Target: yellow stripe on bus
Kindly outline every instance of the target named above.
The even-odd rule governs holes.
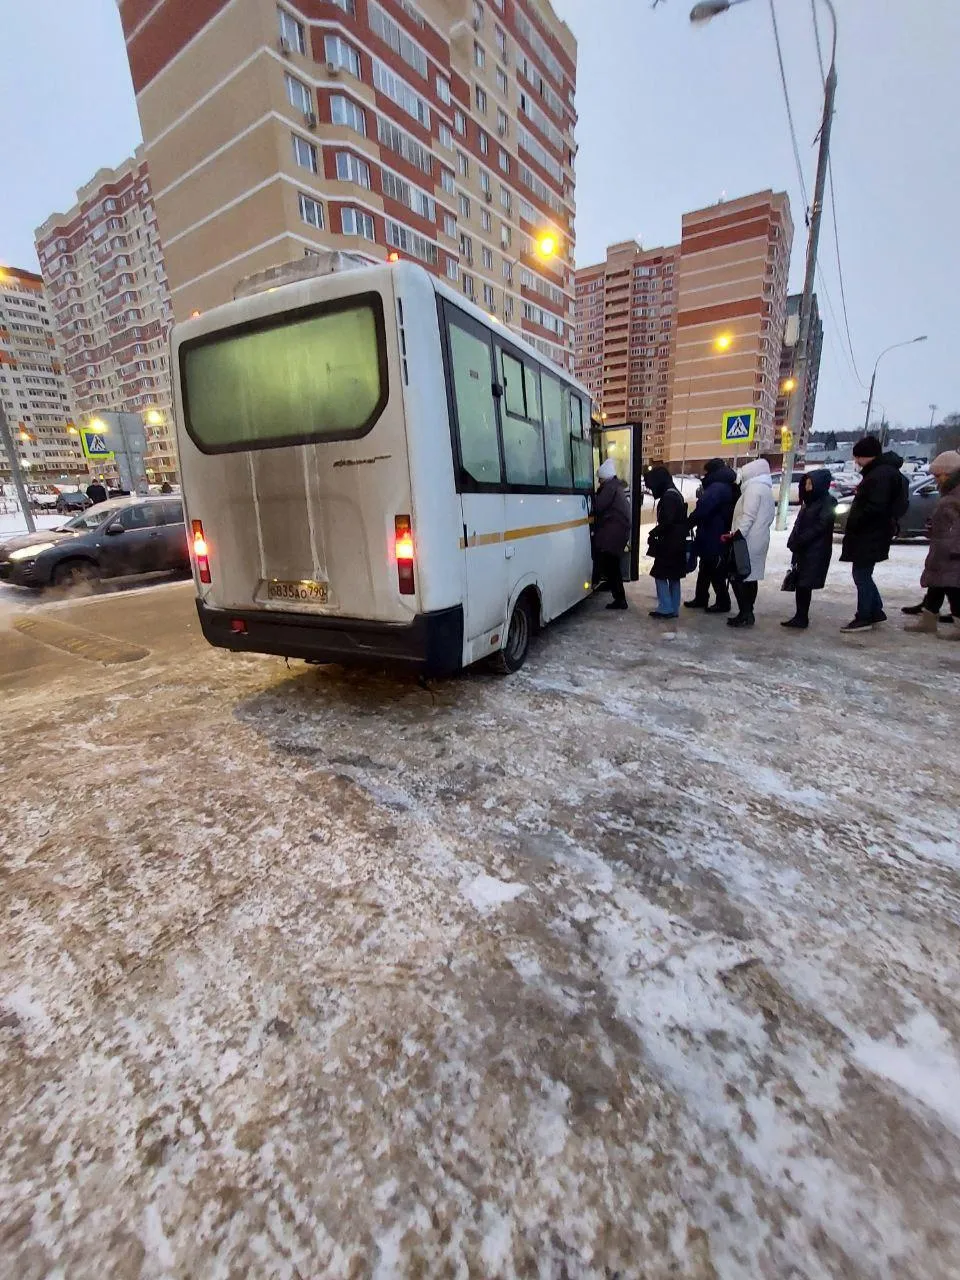
[[[523,539],[577,528],[592,523],[589,516],[552,524],[533,526],[493,533],[475,534],[466,539],[460,538],[460,549],[484,546]]]

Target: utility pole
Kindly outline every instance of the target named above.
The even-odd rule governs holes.
[[[776,524],[777,530],[785,530],[787,526],[790,492],[796,456],[796,447],[801,438],[807,397],[808,375],[808,347],[821,219],[828,166],[830,138],[837,83],[835,63],[832,58],[825,84],[824,105],[814,194],[810,217],[804,284],[799,307],[799,328],[795,358],[796,364],[794,375],[797,384],[790,400],[789,427],[791,434],[791,447],[784,457]]]
[[[22,513],[29,533],[36,533],[36,527],[31,510],[15,446],[8,424],[2,403],[0,403],[0,445],[6,453],[10,463],[12,481],[17,491]]]
[[[937,405],[931,403],[929,406],[931,412],[930,423],[930,429],[932,430],[934,426],[934,419],[936,411],[938,407]]]

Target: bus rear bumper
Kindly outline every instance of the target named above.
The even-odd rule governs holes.
[[[395,624],[364,620],[261,610],[226,610],[209,608],[198,598],[197,609],[203,635],[210,644],[236,652],[261,653],[316,662],[400,667],[426,675],[440,676],[455,673],[462,665],[464,622],[462,606],[415,616],[410,624]]]

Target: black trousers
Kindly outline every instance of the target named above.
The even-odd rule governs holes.
[[[796,605],[795,616],[802,621],[809,621],[809,613],[813,592],[811,588],[797,588],[795,593]]]
[[[621,557],[617,554],[600,551],[596,553],[596,561],[595,574],[596,580],[605,580],[611,588],[614,603],[624,603],[626,599],[621,568]]]
[[[922,608],[932,613],[939,614],[945,599],[949,600],[951,613],[955,619],[960,619],[960,589],[939,587],[931,587],[926,590]]]
[[[749,582],[736,579],[732,579],[731,584],[738,607],[740,615],[753,615],[759,587],[759,582]]]
[[[726,575],[726,558],[719,557],[700,557],[699,566],[695,589],[694,602],[701,605],[706,606],[709,600],[709,589],[713,588],[718,605],[729,608],[730,598]]]

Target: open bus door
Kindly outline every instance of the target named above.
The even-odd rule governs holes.
[[[595,418],[592,427],[595,477],[601,463],[610,458],[616,463],[618,477],[626,486],[631,506],[631,534],[621,565],[624,582],[638,580],[641,548],[640,529],[643,493],[642,424],[636,423],[607,428]]]

